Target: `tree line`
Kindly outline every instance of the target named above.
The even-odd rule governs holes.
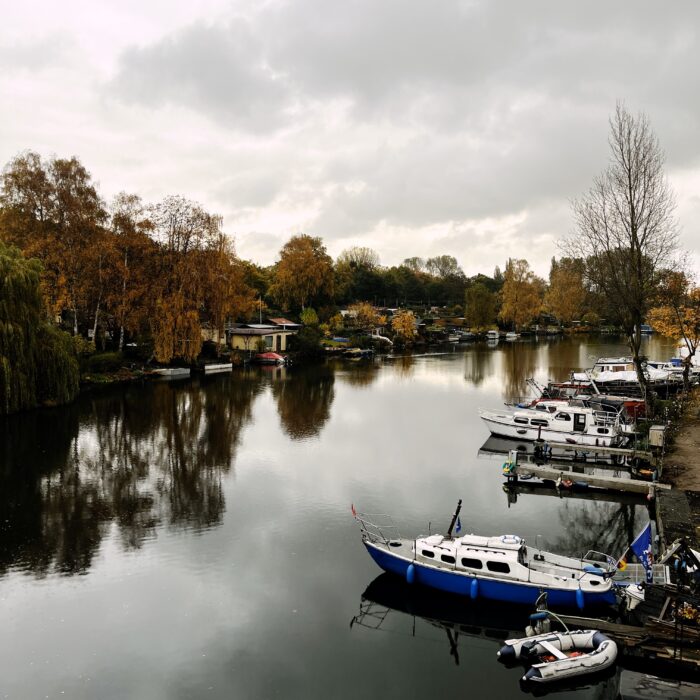
[[[57,366],[70,366],[65,339],[53,331],[61,327],[77,338],[89,338],[102,348],[123,349],[128,339],[150,349],[152,359],[166,363],[176,358],[193,362],[202,350],[203,329],[223,339],[228,321],[246,321],[268,309],[299,315],[313,307],[312,321],[332,327],[339,307],[363,301],[373,306],[412,308],[422,314],[436,306],[465,319],[465,325],[478,330],[498,324],[517,330],[543,316],[545,322],[598,324],[602,319],[624,331],[642,380],[640,349],[641,325],[648,319],[663,331],[682,339],[692,355],[698,343],[695,318],[700,293],[680,262],[673,197],[663,172],[664,155],[644,115],[632,115],[620,104],[610,121],[610,163],[586,194],[574,203],[575,232],[560,242],[561,258],[552,260],[548,281],[537,276],[524,259],[508,259],[503,270],[467,277],[454,256],[408,257],[399,265],[382,267],[378,254],[368,247],[351,247],[332,260],[321,237],[294,235],[282,246],[277,263],[266,268],[238,257],[220,216],[181,196],[170,196],[148,205],[136,194],[120,193],[109,203],[104,202],[90,173],[76,157],[43,159],[37,152],[22,152],[5,166],[0,181],[0,257],[4,271],[0,283],[0,387],[7,412],[11,406],[30,405],[44,395],[58,402],[75,391],[75,380],[60,388],[47,377],[39,391],[27,389],[42,374],[31,347],[40,332]],[[23,371],[12,373],[18,353],[26,359]],[[410,332],[410,319],[404,318],[395,330]]]

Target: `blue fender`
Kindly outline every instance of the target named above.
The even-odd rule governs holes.
[[[407,569],[406,572],[406,579],[407,583],[412,584],[414,583],[415,579],[415,568],[413,564],[410,564]]]
[[[577,605],[580,610],[583,610],[585,606],[585,596],[583,591],[579,588],[576,592],[576,601]]]
[[[479,586],[478,581],[477,579],[473,579],[470,586],[470,596],[472,600],[476,600],[478,596],[479,592]]]

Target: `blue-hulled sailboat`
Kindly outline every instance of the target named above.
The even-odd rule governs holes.
[[[513,535],[486,537],[474,535],[453,536],[452,532],[459,517],[460,501],[446,536],[437,534],[411,539],[402,538],[388,516],[373,516],[352,511],[361,528],[363,543],[374,560],[383,570],[404,577],[410,584],[418,584],[476,599],[480,598],[534,605],[541,593],[546,591],[550,607],[584,608],[614,604],[616,599],[612,577],[616,571],[616,561],[608,555],[592,551],[580,558],[565,557],[528,546],[523,538]]]

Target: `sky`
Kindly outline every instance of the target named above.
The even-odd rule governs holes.
[[[311,0],[139,0],[25,0],[21,3],[0,0],[0,165],[28,148],[48,157],[77,155],[93,176],[107,202],[120,191],[137,192],[147,203],[178,193],[221,215],[240,255],[265,265],[273,263],[286,239],[300,232],[322,237],[332,256],[353,245],[373,247],[387,266],[412,256],[454,255],[468,276],[503,266],[508,257],[525,257],[538,274],[546,275],[560,239],[574,232],[571,201],[583,195],[608,161],[608,119],[620,99],[631,112],[645,111],[666,153],[666,171],[676,196],[682,246],[700,260],[700,70],[700,4],[694,1],[667,3],[636,1],[574,3],[523,1]]]

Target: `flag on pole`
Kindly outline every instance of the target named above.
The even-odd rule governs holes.
[[[460,533],[462,528],[461,525],[461,521],[458,515],[455,530],[458,535]]]
[[[627,568],[627,552],[625,552],[620,558],[617,563],[617,569],[622,572],[623,571]]]
[[[646,526],[637,536],[630,546],[632,550],[644,567],[646,575],[646,580],[649,584],[653,582],[653,569],[652,538],[651,521]]]

